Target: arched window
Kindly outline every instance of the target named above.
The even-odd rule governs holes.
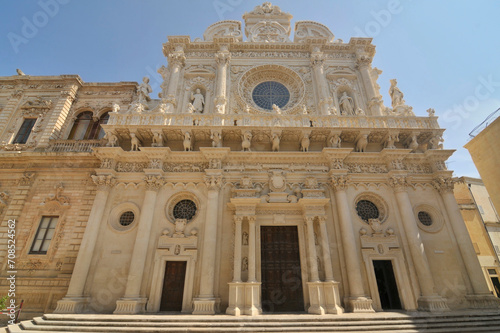
[[[93,118],[93,113],[89,111],[84,112],[79,114],[73,125],[68,139],[73,140],[89,140],[100,139],[104,136],[104,132],[101,126],[102,124],[106,124],[109,118],[108,112],[104,113],[96,122]]]

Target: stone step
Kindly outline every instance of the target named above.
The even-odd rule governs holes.
[[[167,332],[223,332],[227,333],[240,332],[285,332],[289,333],[322,332],[375,332],[379,333],[390,332],[411,333],[416,332],[441,333],[462,332],[500,332],[500,312],[479,312],[457,312],[437,314],[423,313],[396,313],[350,314],[321,316],[307,315],[266,315],[254,317],[235,317],[222,315],[212,316],[170,315],[61,315],[49,314],[13,325],[9,326],[9,333],[20,332],[24,333],[35,332],[55,332],[59,333],[70,332]]]

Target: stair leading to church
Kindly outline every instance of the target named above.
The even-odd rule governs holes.
[[[318,316],[305,314],[267,315],[252,317],[243,316],[237,317],[223,315],[207,316],[179,315],[73,315],[49,314],[13,325],[8,326],[8,333],[18,332],[26,333],[35,332],[163,332],[285,332],[289,333],[298,332],[398,332],[402,333],[419,332],[440,332],[444,333],[461,332],[500,332],[500,311],[461,311],[437,314],[433,313],[397,313],[351,314]]]

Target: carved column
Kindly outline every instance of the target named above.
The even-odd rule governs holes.
[[[92,179],[97,186],[97,189],[94,201],[80,246],[67,293],[65,297],[57,303],[57,307],[54,313],[79,313],[83,312],[88,301],[88,297],[84,297],[84,289],[92,259],[96,242],[99,234],[99,230],[108,198],[110,189],[114,184],[116,180],[112,175],[92,175]]]
[[[207,207],[203,238],[203,244],[201,268],[201,274],[202,278],[200,284],[200,292],[199,297],[193,300],[194,308],[193,314],[215,314],[218,310],[218,300],[214,295],[215,267],[216,260],[218,212],[219,198],[219,192],[222,185],[222,175],[218,172],[207,173],[205,177],[205,182],[208,189],[207,200]]]
[[[242,223],[243,217],[235,215],[234,218],[234,224],[235,228],[234,237],[234,259],[233,266],[234,270],[233,275],[233,281],[229,285],[230,290],[229,305],[225,313],[238,316],[243,313],[240,307],[241,301],[244,298],[243,293],[241,281],[241,271],[242,249]]]
[[[57,139],[61,133],[61,131],[67,118],[70,109],[75,98],[78,86],[74,85],[70,87],[70,89],[65,91],[61,91],[59,100],[55,106],[49,119],[47,123],[44,131],[39,140],[38,147],[48,147],[50,139]]]
[[[145,179],[146,185],[146,190],[139,219],[139,224],[134,245],[125,292],[124,296],[117,301],[117,305],[114,314],[132,314],[145,312],[145,305],[148,299],[141,294],[141,289],[147,254],[153,220],[154,210],[156,203],[157,192],[163,185],[163,178],[156,175],[147,175]]]
[[[363,84],[367,93],[368,105],[372,115],[378,116],[379,115],[383,115],[381,104],[382,104],[381,97],[377,92],[374,86],[374,83],[370,73],[371,59],[372,58],[364,55],[358,55],[356,63],[357,67],[359,70]]]
[[[256,216],[247,216],[248,222],[249,231],[248,254],[248,277],[247,282],[245,286],[245,301],[244,314],[253,315],[257,315],[261,313],[260,302],[260,282],[257,282],[256,275]]]
[[[433,182],[434,187],[439,191],[444,202],[449,219],[459,247],[460,253],[465,265],[475,295],[467,295],[466,297],[474,308],[489,308],[498,306],[498,300],[491,294],[484,278],[484,276],[467,229],[459,210],[458,205],[453,193],[454,183],[451,178],[440,177]]]
[[[170,108],[175,108],[177,104],[176,95],[177,90],[180,77],[180,73],[185,63],[185,56],[182,46],[177,46],[175,51],[168,55],[168,59],[170,70],[170,77],[166,92],[162,96],[163,102],[166,104],[171,104]]]
[[[218,53],[217,51],[215,58],[217,65],[217,73],[216,94],[214,102],[215,104],[215,108],[218,113],[224,114],[227,102],[227,95],[226,91],[227,83],[227,70],[229,62],[231,58],[231,54],[228,50],[227,46],[223,45]]]
[[[335,192],[335,196],[340,222],[340,228],[343,241],[344,253],[347,272],[347,278],[349,285],[349,296],[346,304],[351,312],[374,312],[371,299],[365,296],[361,272],[361,264],[352,223],[351,215],[349,207],[351,206],[347,198],[346,190],[348,185],[346,175],[332,175],[332,185]]]
[[[320,236],[320,243],[322,250],[324,266],[325,274],[325,281],[334,281],[333,273],[333,269],[331,264],[331,260],[330,245],[327,232],[326,223],[326,216],[319,216]]]
[[[330,114],[329,108],[331,108],[333,104],[333,100],[330,96],[328,89],[328,85],[325,77],[324,68],[324,61],[325,57],[323,53],[318,49],[311,53],[311,65],[313,68],[313,76],[316,88],[318,100],[319,109],[321,110],[321,114],[326,115]]]
[[[317,261],[317,253],[315,244],[314,227],[314,216],[308,216],[304,218],[307,230],[308,257],[310,274],[310,282],[319,282],[319,275]]]
[[[435,292],[435,286],[422,240],[409,196],[407,190],[408,183],[405,177],[399,176],[396,177],[392,176],[389,184],[393,187],[406,236],[411,255],[414,263],[420,288],[421,295],[418,299],[418,304],[420,309],[432,311],[438,311],[449,310],[445,300]]]

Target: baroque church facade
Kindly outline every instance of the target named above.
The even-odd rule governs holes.
[[[16,220],[16,275],[18,299],[24,298],[26,310],[34,312],[131,314],[170,311],[198,314],[256,315],[276,312],[327,314],[382,311],[391,309],[437,311],[472,308],[497,308],[499,304],[488,288],[453,193],[452,173],[444,164],[454,151],[442,148],[442,130],[431,108],[426,116],[416,116],[393,79],[390,87],[391,107],[384,106],[377,81],[381,71],[370,66],[376,50],[370,38],[351,38],[348,43],[336,38],[326,26],[312,21],[295,21],[292,37],[291,15],[268,2],[243,15],[244,29],[241,21],[220,21],[208,27],[202,39],[170,35],[162,50],[169,64],[158,69],[164,80],[158,97],[153,99],[147,77],[141,82],[85,83],[77,75],[39,76],[19,75],[0,78],[0,202],[2,235],[7,233],[8,221]],[[7,274],[8,239],[1,237],[2,276]],[[1,290],[9,289],[2,277]]]

